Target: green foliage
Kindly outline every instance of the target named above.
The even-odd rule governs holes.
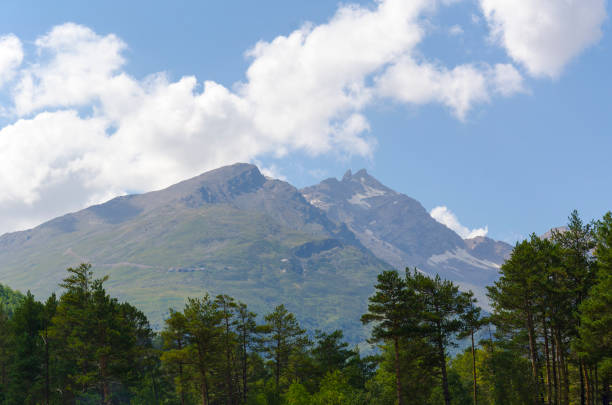
[[[160,334],[152,333],[147,317],[134,306],[111,297],[105,291],[106,278],[95,279],[90,264],[68,269],[59,300],[53,294],[43,305],[30,292],[18,301],[11,315],[0,305],[0,404],[116,404],[215,405],[219,404],[296,405],[300,404],[399,405],[473,404],[475,398],[480,405],[545,403],[558,405],[604,403],[612,376],[611,348],[612,310],[612,214],[607,214],[592,226],[583,224],[576,212],[571,214],[567,233],[556,233],[551,241],[534,236],[516,245],[509,260],[502,266],[500,279],[489,289],[494,313],[484,320],[471,293],[460,292],[453,283],[415,271],[401,277],[395,271],[381,273],[362,321],[371,326],[371,341],[378,343],[375,355],[363,357],[345,341],[344,330],[314,331],[312,343],[294,314],[281,304],[264,316],[262,325],[247,305],[227,295],[190,297],[181,311],[171,309]],[[449,359],[450,349],[464,336],[474,342],[473,346]],[[488,339],[476,342],[477,331],[487,325]]]
[[[83,264],[77,268],[68,268],[69,275],[62,284],[66,291],[60,298],[49,329],[49,338],[53,341],[63,343],[56,345],[56,351],[64,377],[61,383],[68,397],[97,398],[99,395],[104,403],[109,403],[114,396],[125,395],[142,377],[141,371],[144,367],[146,358],[151,355],[151,343],[152,333],[147,320],[143,313],[127,303],[121,303],[107,295],[102,285],[107,279],[92,279],[91,265]]]
[[[270,313],[265,316],[265,323],[261,330],[264,335],[262,351],[269,360],[273,366],[274,371],[276,396],[280,397],[281,381],[281,376],[286,381],[299,377],[299,370],[293,370],[292,376],[286,372],[299,360],[301,355],[310,343],[305,334],[306,331],[300,327],[298,322],[293,314],[287,311],[284,305],[279,305]]]
[[[0,284],[0,310],[4,311],[9,316],[11,316],[17,306],[23,301],[24,297],[20,292],[13,290],[7,286]]]

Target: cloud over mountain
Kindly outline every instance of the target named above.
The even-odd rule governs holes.
[[[320,25],[306,24],[287,35],[259,42],[246,53],[251,60],[244,82],[236,83],[231,89],[213,81],[200,81],[191,75],[172,81],[163,72],[136,79],[126,71],[125,51],[128,45],[114,34],[100,34],[87,27],[73,23],[60,24],[33,41],[33,51],[24,53],[21,40],[13,35],[0,36],[0,100],[9,100],[0,107],[6,125],[0,129],[0,210],[1,232],[27,227],[65,211],[74,210],[126,192],[160,188],[209,169],[237,161],[252,161],[266,154],[279,156],[299,152],[315,155],[328,154],[371,156],[377,142],[370,134],[366,108],[389,98],[409,105],[441,104],[462,121],[476,104],[489,102],[495,96],[507,97],[523,90],[523,77],[512,64],[481,62],[449,66],[427,59],[418,48],[428,33],[427,19],[452,2],[381,0],[370,6],[342,5],[330,20]]]
[[[432,209],[430,212],[431,217],[455,232],[464,239],[469,239],[480,236],[483,237],[487,235],[488,231],[488,227],[470,229],[460,223],[456,215],[449,209],[445,206],[439,206]]]

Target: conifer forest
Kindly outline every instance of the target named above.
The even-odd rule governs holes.
[[[462,291],[453,282],[430,276],[414,268],[381,272],[360,322],[369,330],[369,341],[351,346],[341,331],[304,330],[297,318],[281,304],[260,315],[251,311],[247,305],[227,295],[189,297],[183,308],[171,308],[161,330],[153,330],[145,314],[128,302],[120,302],[105,289],[106,277],[96,278],[89,263],[68,269],[58,291],[43,301],[28,292],[23,294],[0,284],[0,404],[72,404],[333,405],[454,405],[546,405],[610,405],[612,373],[612,212],[588,224],[574,210],[565,229],[552,232],[550,238],[533,235],[515,245],[509,259],[501,266],[499,279],[487,288],[491,311],[484,311],[471,292]]]

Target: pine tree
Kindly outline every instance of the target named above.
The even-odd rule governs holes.
[[[528,343],[528,349],[533,383],[535,388],[535,398],[540,397],[541,391],[539,381],[540,371],[539,367],[540,361],[537,345],[536,326],[536,315],[539,308],[538,303],[541,297],[539,288],[541,284],[540,275],[537,271],[537,260],[538,254],[532,242],[526,240],[515,245],[510,258],[501,266],[501,277],[492,287],[488,287],[492,305],[495,311],[494,319],[501,333],[505,331],[518,329],[526,331]],[[536,236],[532,235],[531,241],[536,240]]]
[[[396,271],[386,271],[378,275],[378,281],[375,287],[376,291],[374,295],[369,298],[368,312],[361,317],[362,323],[366,324],[375,323],[372,332],[371,343],[387,341],[393,342],[394,352],[394,362],[396,386],[396,400],[399,405],[403,405],[402,378],[400,370],[399,351],[400,339],[405,336],[412,323],[409,319],[411,315],[418,313],[419,309],[411,308],[410,304],[416,304],[415,300],[410,300],[405,281],[399,275]]]
[[[305,333],[306,331],[300,327],[298,322],[293,314],[287,311],[284,305],[279,305],[270,313],[265,316],[265,323],[262,328],[262,331],[265,336],[263,339],[263,353],[272,362],[274,371],[275,391],[275,395],[277,402],[280,397],[280,381],[286,369],[289,365],[289,361],[292,354],[302,351],[309,343]]]
[[[238,344],[237,337],[233,330],[234,322],[234,312],[237,306],[233,298],[227,295],[218,295],[215,299],[215,303],[219,311],[222,323],[222,335],[221,342],[224,360],[223,362],[222,373],[224,377],[225,393],[225,403],[229,405],[236,402],[235,390],[234,367],[235,362],[234,358]]]
[[[58,355],[62,358],[60,367],[65,374],[63,384],[68,392],[77,397],[97,397],[101,392],[101,402],[108,405],[112,398],[111,384],[125,390],[138,379],[143,359],[149,355],[152,333],[145,315],[128,303],[121,303],[107,294],[102,285],[108,278],[94,279],[90,264],[83,264],[76,268],[68,268],[69,275],[61,285],[66,290],[60,298],[48,332],[49,338],[56,343]]]
[[[238,355],[240,359],[242,389],[242,399],[243,403],[247,403],[248,397],[248,380],[249,352],[254,349],[257,344],[257,333],[256,314],[249,311],[247,305],[241,302],[239,302],[236,309],[236,319],[235,326],[239,345],[238,348]]]
[[[222,317],[215,303],[207,293],[203,298],[189,298],[183,312],[186,320],[187,329],[189,336],[189,343],[188,348],[189,356],[192,360],[193,367],[197,375],[202,404],[207,405],[210,403],[210,379],[211,373],[220,360],[221,339],[223,332],[222,321]]]
[[[463,331],[458,335],[459,339],[470,335],[471,341],[472,367],[473,377],[473,399],[474,405],[478,404],[477,370],[476,365],[476,352],[474,334],[483,326],[485,321],[481,317],[481,309],[476,305],[477,301],[473,296],[471,290],[466,296],[468,304],[462,317],[463,323]]]
[[[407,281],[408,289],[415,291],[417,298],[422,304],[422,310],[420,314],[421,324],[420,331],[428,342],[437,348],[438,365],[441,371],[443,395],[446,405],[451,405],[451,397],[449,389],[449,382],[446,362],[447,348],[454,344],[453,337],[465,328],[463,317],[472,302],[469,294],[459,292],[458,287],[449,281],[443,280],[438,276],[431,278],[415,270],[412,275],[407,271]]]
[[[12,341],[11,349],[12,355],[9,371],[9,387],[6,400],[7,404],[33,404],[43,400],[43,375],[44,353],[43,344],[40,333],[43,328],[44,306],[35,300],[33,295],[28,291],[26,297],[16,309],[11,319]]]
[[[189,347],[188,349],[189,338],[186,319],[182,312],[175,311],[171,309],[170,315],[165,321],[165,327],[161,334],[163,341],[163,347],[164,351],[161,356],[161,360],[164,368],[174,375],[174,383],[181,405],[185,405],[186,401],[186,385],[188,372],[185,369],[186,365],[190,363],[189,358]]]

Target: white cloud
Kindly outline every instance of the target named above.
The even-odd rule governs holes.
[[[431,217],[440,223],[457,233],[461,238],[466,239],[473,238],[479,236],[486,236],[488,232],[488,227],[473,229],[471,230],[460,223],[455,214],[445,206],[439,206],[432,209],[430,212]]]
[[[532,76],[541,76],[558,77],[567,63],[585,49],[598,41],[602,35],[601,26],[606,18],[605,0],[480,0],[480,4],[491,31],[492,38],[500,43],[515,61],[525,66]]]
[[[454,115],[461,120],[465,119],[467,114],[474,104],[488,102],[493,92],[508,96],[522,90],[522,78],[512,65],[497,65],[492,68],[487,65],[460,65],[450,70],[442,66],[426,63],[419,64],[410,58],[403,58],[389,68],[377,79],[378,93],[385,97],[391,97],[407,103],[418,104],[423,104],[435,102],[445,105],[450,108]]]
[[[449,34],[452,36],[460,36],[464,34],[464,32],[463,28],[459,25],[454,25],[449,28]]]
[[[510,64],[497,64],[491,73],[494,91],[504,96],[510,96],[516,93],[525,92],[523,81],[523,78],[514,66]]]
[[[101,37],[86,27],[72,23],[67,23],[53,28],[49,33],[37,39],[35,43],[39,57],[37,63],[21,71],[21,77],[14,90],[15,109],[20,116],[45,107],[56,107],[79,106],[104,96],[116,86],[115,81],[121,80],[121,75],[117,76],[112,75],[125,63],[121,53],[127,46],[113,34]]]
[[[379,0],[373,8],[344,4],[326,24],[303,26],[288,35],[257,43],[247,54],[252,60],[244,81],[229,89],[212,81],[201,82],[189,75],[173,82],[160,72],[139,80],[124,72],[126,44],[113,34],[102,35],[75,23],[62,24],[34,41],[34,51],[24,58],[20,40],[12,35],[0,41],[0,78],[14,76],[2,89],[13,102],[7,109],[14,121],[0,130],[0,234],[130,191],[158,189],[210,169],[239,161],[253,161],[264,155],[282,156],[292,152],[371,156],[377,142],[369,134],[370,126],[364,111],[375,102],[389,98],[411,104],[437,103],[450,108],[454,115],[463,120],[475,104],[488,102],[494,95],[509,96],[522,88],[522,77],[512,66],[477,63],[446,67],[414,56],[426,32],[422,14],[435,11],[435,1]],[[269,167],[267,173],[278,174],[276,167]]]
[[[0,36],[0,88],[14,76],[16,70],[23,60],[23,51],[21,42],[15,35],[9,34],[10,35]]]

